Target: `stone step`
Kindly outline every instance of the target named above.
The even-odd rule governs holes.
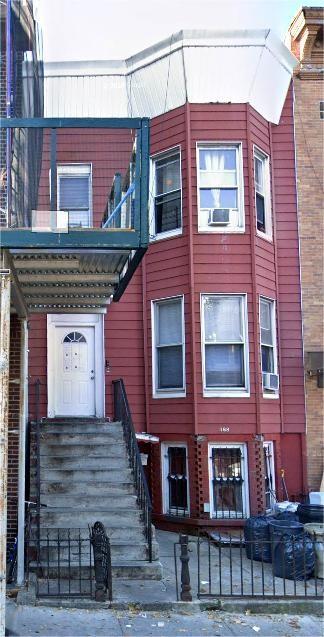
[[[101,493],[106,496],[110,495],[115,497],[124,496],[135,496],[135,488],[132,480],[123,482],[99,481],[78,481],[68,480],[61,482],[57,481],[43,480],[42,478],[40,491],[42,495],[53,494],[74,494],[72,495],[86,494],[90,496],[95,496]],[[31,489],[31,494],[35,498],[36,489]]]
[[[112,564],[112,578],[131,579],[141,580],[145,579],[152,580],[160,580],[162,577],[162,564],[157,560],[151,562],[137,561],[130,560],[127,564],[122,561],[117,561]],[[90,565],[83,564],[80,569],[78,562],[70,564],[70,568],[67,564],[61,564],[59,570],[57,563],[42,563],[39,565],[35,562],[30,562],[30,570],[37,573],[40,583],[46,578],[53,579],[58,577],[59,574],[61,579],[77,579],[81,576],[82,579],[88,579],[90,576]]]
[[[46,434],[62,433],[73,434],[86,434],[109,433],[118,433],[123,434],[123,427],[121,423],[104,421],[92,422],[87,421],[83,423],[78,420],[74,421],[68,421],[51,423],[41,422],[40,427],[40,432]],[[37,431],[34,426],[32,429],[33,435]]]
[[[107,457],[106,455],[94,456],[89,456],[85,453],[85,457],[76,457],[74,458],[70,456],[40,456],[40,467],[44,469],[55,469],[59,468],[67,470],[74,470],[80,469],[84,471],[95,469],[117,469],[122,472],[126,471],[129,466],[128,457]]]
[[[148,560],[148,547],[143,538],[143,542],[137,542],[131,543],[126,541],[122,542],[117,539],[110,542],[111,554],[112,562],[119,561],[123,562],[131,560],[142,561]],[[89,542],[83,543],[79,547],[79,542],[71,540],[67,540],[60,543],[59,562],[66,561],[70,558],[72,562],[78,560],[80,555],[89,554]],[[52,562],[58,564],[58,546],[49,540],[48,544],[45,542],[42,543],[40,549],[40,559],[43,563]],[[158,546],[156,542],[152,542],[152,555],[153,559],[158,559]],[[87,563],[91,562],[89,557]],[[34,547],[36,551],[36,543]],[[93,555],[92,560],[93,563]]]
[[[105,481],[118,485],[131,482],[133,478],[132,473],[130,468],[125,468],[121,470],[117,468],[106,467],[102,468],[98,467],[89,467],[83,461],[82,467],[74,468],[69,468],[60,466],[53,468],[48,467],[44,473],[44,479],[52,481],[68,482],[71,481],[83,482],[85,489],[88,482]],[[31,473],[31,480],[35,479],[36,473],[35,468]],[[41,477],[41,482],[43,479],[43,474]]]
[[[68,508],[72,510],[76,509],[85,510],[104,510],[109,511],[114,509],[138,512],[137,498],[136,495],[129,495],[125,494],[119,495],[117,499],[115,494],[108,495],[97,488],[97,495],[88,495],[88,489],[81,494],[43,494],[42,503],[45,504],[53,510],[53,508]]]
[[[135,520],[130,524],[129,520],[126,522],[115,520],[109,522],[101,516],[94,516],[89,521],[84,521],[80,520],[80,525],[78,529],[71,527],[71,524],[65,520],[61,521],[59,529],[56,523],[45,519],[41,520],[41,539],[43,543],[47,541],[47,536],[50,539],[56,539],[59,531],[61,537],[68,537],[68,533],[76,535],[80,533],[80,537],[84,539],[89,538],[89,528],[88,524],[92,525],[98,520],[103,522],[105,526],[107,535],[111,541],[116,540],[126,542],[132,544],[145,542],[144,526]],[[33,522],[31,532],[34,539],[36,536],[36,529],[35,522]]]
[[[89,433],[84,433],[80,432],[70,433],[57,432],[43,433],[41,435],[41,448],[44,444],[49,445],[85,445],[102,444],[121,445],[126,449],[123,437],[120,431],[107,432]]]
[[[116,527],[129,525],[133,528],[136,526],[141,528],[141,522],[142,516],[140,510],[118,508],[106,510],[98,507],[86,510],[78,508],[69,508],[61,507],[59,508],[42,508],[40,513],[41,525],[48,526],[54,526],[58,528],[71,527],[69,528],[87,527],[94,524],[98,520],[102,522],[108,530],[114,522]]]
[[[110,444],[106,442],[98,443],[80,444],[76,443],[72,444],[49,444],[46,440],[46,444],[42,442],[40,450],[41,459],[44,457],[52,457],[50,458],[65,457],[67,458],[76,456],[80,457],[84,456],[89,457],[98,457],[102,456],[106,458],[107,462],[111,459],[117,458],[128,463],[128,459],[124,445],[119,443],[114,443]]]

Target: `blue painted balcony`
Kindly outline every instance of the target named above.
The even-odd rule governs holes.
[[[1,120],[1,126],[11,132],[5,177],[5,187],[7,191],[7,208],[1,211],[1,247],[14,274],[16,284],[29,312],[105,312],[107,304],[112,300],[119,300],[148,246],[149,122],[147,118],[100,119],[40,118],[19,119],[10,118]]]

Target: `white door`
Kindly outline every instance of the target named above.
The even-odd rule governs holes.
[[[80,326],[72,327],[68,326],[56,326],[55,331],[55,411],[55,415],[74,416],[95,416],[95,358],[94,354],[95,330],[93,326]]]

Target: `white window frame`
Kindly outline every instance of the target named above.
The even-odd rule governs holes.
[[[184,295],[175,295],[177,296],[159,298],[151,301],[151,318],[152,340],[152,378],[153,398],[159,399],[164,398],[177,398],[186,396],[185,353],[185,329],[184,306]],[[156,354],[157,347],[156,346],[156,307],[164,302],[171,301],[175,301],[177,300],[181,302],[182,330],[182,343],[178,343],[182,345],[183,377],[183,388],[176,388],[158,389],[157,384],[158,378],[157,361],[158,358]]]
[[[167,478],[169,469],[168,462],[168,451],[169,447],[176,447],[185,448],[186,452],[186,466],[187,488],[187,508],[184,517],[190,516],[190,495],[189,482],[188,459],[188,445],[185,443],[171,441],[173,442],[163,442],[161,445],[161,456],[162,478],[162,497],[163,513],[172,515],[172,511],[170,514],[169,497],[169,486]],[[183,517],[181,516],[175,516],[178,517]]]
[[[88,227],[89,228],[93,227],[93,199],[92,176],[92,163],[88,162],[82,163],[63,163],[57,164],[57,208],[59,211],[60,197],[60,177],[64,175],[67,176],[76,177],[89,176],[89,221],[88,226],[83,226],[84,228]]]
[[[182,234],[182,226],[183,222],[182,213],[182,165],[181,146],[177,145],[157,154],[152,155],[150,159],[150,183],[149,190],[150,194],[149,217],[149,226],[150,240],[151,242],[172,237],[177,236]],[[155,189],[156,180],[155,171],[155,165],[157,160],[166,159],[170,156],[177,154],[179,154],[180,172],[180,227],[168,231],[157,233],[156,231],[155,216],[155,198],[156,194]]]
[[[249,491],[248,457],[248,447],[246,443],[226,443],[212,442],[208,444],[208,460],[209,482],[210,515],[210,519],[247,519],[250,514]],[[242,496],[243,514],[241,518],[236,518],[235,514],[224,516],[217,516],[214,508],[213,485],[212,481],[213,479],[213,473],[212,450],[220,448],[241,448],[243,459],[242,467],[244,472],[244,479],[242,487]]]
[[[196,158],[197,180],[197,196],[198,230],[199,233],[244,233],[245,231],[244,187],[243,162],[243,145],[241,141],[200,141],[196,143]],[[237,188],[238,192],[237,196],[238,206],[238,217],[239,221],[237,224],[231,223],[227,225],[214,226],[204,225],[200,223],[200,174],[199,149],[232,149],[236,149],[237,181]]]
[[[269,241],[273,241],[272,222],[271,186],[270,169],[270,162],[269,155],[256,146],[254,144],[253,149],[253,160],[254,182],[254,197],[256,221],[256,227],[257,235]],[[264,192],[258,192],[264,197],[265,217],[265,231],[258,229],[257,224],[257,202],[256,204],[257,188],[255,178],[255,158],[262,162],[263,166],[264,182]]]
[[[204,397],[241,397],[248,398],[250,395],[249,359],[248,321],[247,300],[247,293],[211,293],[207,292],[200,295],[200,310],[201,332],[201,345],[202,369],[203,393]],[[210,388],[206,387],[205,348],[205,331],[204,312],[203,299],[210,296],[219,297],[242,297],[242,315],[244,340],[243,345],[244,365],[245,387],[239,388],[235,388],[231,387],[227,389],[223,387],[217,388]]]
[[[278,363],[277,333],[276,310],[276,302],[274,299],[267,297],[263,295],[259,295],[259,320],[260,342],[260,363],[262,382],[262,389],[264,398],[275,399],[279,399],[279,390],[276,391],[266,390],[263,387],[263,381],[262,358],[262,347],[261,324],[261,301],[267,302],[271,304],[271,327],[273,342],[272,349],[273,347],[273,361],[274,369],[273,373],[279,376]],[[279,380],[280,383],[280,377]]]
[[[273,491],[272,495],[270,492],[271,507],[265,510],[269,513],[273,508],[276,501],[276,487],[274,457],[274,445],[272,441],[264,441],[263,444],[263,449],[268,448],[269,456],[269,465],[270,471],[272,475],[273,481]]]

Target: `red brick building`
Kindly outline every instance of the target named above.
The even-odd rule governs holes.
[[[323,128],[324,112],[323,89],[323,28],[324,22],[323,7],[304,7],[296,15],[289,29],[288,38],[290,48],[300,62],[294,74],[295,131],[299,228],[301,255],[301,269],[305,373],[307,436],[308,486],[310,491],[318,491],[323,477],[323,344],[324,340],[323,325],[323,265],[321,256],[323,252],[323,210],[324,206],[323,189]]]
[[[267,32],[233,34],[220,43],[220,34],[181,33],[166,41],[126,62],[134,81],[130,97],[132,113],[150,116],[151,157],[150,192],[150,246],[120,302],[109,306],[105,316],[39,314],[31,318],[29,333],[29,376],[42,381],[41,417],[69,416],[113,416],[112,380],[123,377],[137,430],[157,436],[159,444],[143,444],[142,451],[148,455],[148,472],[157,524],[238,525],[250,514],[270,509],[275,497],[283,498],[280,470],[284,469],[290,498],[300,499],[307,489],[305,453],[305,414],[293,108],[290,77],[294,62],[288,51]],[[73,207],[73,180],[83,179],[84,193],[82,224],[98,223],[112,175],[104,155],[110,139],[90,137],[82,148],[80,132],[70,132],[69,143],[58,143],[58,207]],[[97,368],[94,395],[83,408],[70,398],[65,401],[57,354],[63,335],[90,330],[94,327]],[[78,73],[64,66],[65,114],[72,108],[67,77]],[[102,114],[103,102],[96,98],[98,85],[93,86],[91,114]],[[49,68],[45,86],[51,96],[58,71]],[[49,169],[45,166],[41,178],[45,205]],[[113,78],[113,72],[100,69],[102,87]],[[71,81],[76,97],[86,99],[87,87],[82,95]],[[50,114],[59,115],[52,102],[47,107]],[[219,69],[226,68],[227,85]],[[123,157],[117,169],[123,170]]]

